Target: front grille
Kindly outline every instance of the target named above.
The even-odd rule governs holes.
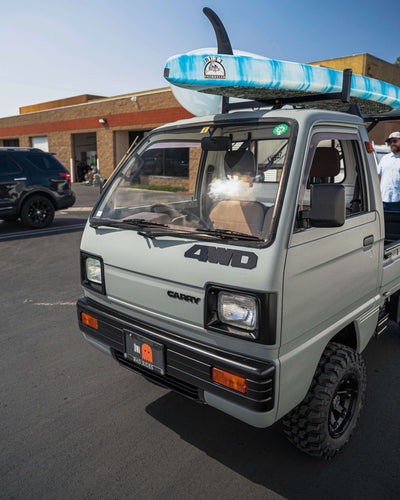
[[[160,386],[173,390],[195,401],[201,401],[198,388],[190,384],[174,378],[167,374],[163,375],[160,375],[138,365],[125,358],[123,354],[117,351],[114,351],[114,355],[117,361],[123,366],[146,377],[146,378]]]

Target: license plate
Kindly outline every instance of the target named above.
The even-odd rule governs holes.
[[[150,340],[134,332],[125,330],[126,358],[137,364],[154,372],[164,375],[165,371],[164,348],[163,344]]]

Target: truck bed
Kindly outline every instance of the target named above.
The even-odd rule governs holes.
[[[385,229],[385,251],[387,246],[389,246],[396,242],[400,242],[400,212],[388,212],[384,211]]]

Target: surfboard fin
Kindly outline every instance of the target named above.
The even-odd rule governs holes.
[[[203,12],[207,17],[210,21],[214,29],[217,40],[218,48],[218,54],[226,54],[233,55],[233,51],[228,35],[224,26],[222,22],[215,12],[211,9],[207,7],[203,8]]]

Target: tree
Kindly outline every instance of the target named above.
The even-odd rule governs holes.
[[[395,60],[395,65],[399,65],[400,67],[400,57],[397,57],[396,62]]]

